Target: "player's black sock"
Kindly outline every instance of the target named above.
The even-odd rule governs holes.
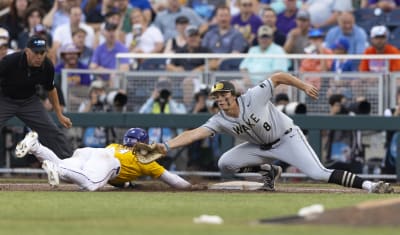
[[[259,172],[261,170],[260,166],[254,166],[252,167],[244,167],[239,169],[238,173],[242,173],[255,172]]]
[[[248,167],[244,167],[239,169],[238,173],[257,172],[264,171],[270,171],[271,169],[271,165],[269,164],[263,164],[261,165]]]
[[[341,170],[334,170],[331,175],[328,181],[329,183],[333,183],[341,185],[347,187],[358,188],[362,189],[362,184],[364,180],[355,174],[353,174],[353,173]]]

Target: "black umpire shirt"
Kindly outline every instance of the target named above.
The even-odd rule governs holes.
[[[25,99],[30,97],[36,94],[37,86],[41,85],[45,90],[50,91],[54,88],[54,67],[51,61],[46,57],[42,66],[38,67],[32,67],[28,66],[27,61],[27,57],[24,51],[20,51],[6,56],[0,61],[0,84],[2,92],[5,96],[15,99]]]

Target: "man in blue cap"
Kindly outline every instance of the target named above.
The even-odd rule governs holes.
[[[66,136],[58,127],[45,109],[36,93],[40,86],[47,92],[54,111],[61,125],[67,128],[71,128],[72,124],[70,119],[62,114],[62,110],[59,104],[58,94],[54,84],[54,67],[51,61],[46,57],[47,53],[47,41],[39,36],[33,36],[28,40],[26,48],[22,51],[5,56],[0,62],[0,106],[2,111],[0,113],[0,127],[1,129],[8,120],[15,116],[22,120],[29,128],[41,134],[41,142],[53,150],[59,156],[63,158],[70,156],[72,153],[72,146],[69,146]]]
[[[306,54],[332,54],[332,51],[324,46],[324,41],[325,33],[320,29],[310,29],[308,35],[309,40],[310,44],[304,50]],[[302,72],[320,72],[327,71],[331,68],[332,60],[330,59],[304,59],[301,61],[300,70]],[[319,87],[319,83],[318,85],[314,83],[315,86]],[[320,80],[319,78],[315,80]]]

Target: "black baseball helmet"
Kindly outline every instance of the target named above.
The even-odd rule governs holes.
[[[210,95],[212,95],[216,92],[231,92],[233,95],[236,94],[234,85],[231,82],[224,80],[220,81],[219,81],[214,84],[211,89]]]

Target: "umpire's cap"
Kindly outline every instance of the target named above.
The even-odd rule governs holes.
[[[32,51],[36,52],[40,52],[47,51],[47,44],[46,40],[39,36],[35,35],[28,39],[27,45],[26,47],[31,49]]]
[[[223,80],[221,81],[219,81],[214,84],[211,89],[210,95],[212,95],[216,92],[231,92],[232,94],[236,94],[234,85],[231,82]]]

